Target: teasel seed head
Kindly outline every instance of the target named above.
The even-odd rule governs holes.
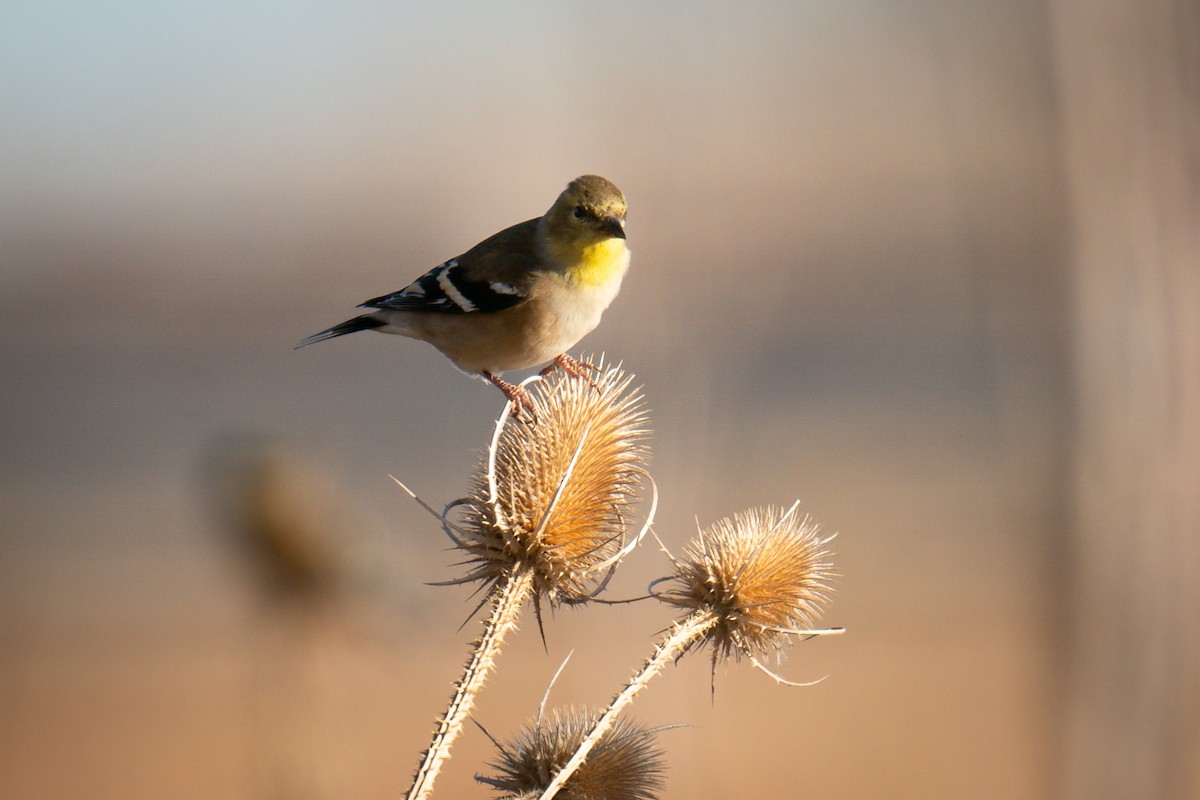
[[[757,658],[779,652],[794,636],[842,632],[838,629],[810,631],[830,593],[831,572],[829,537],[820,537],[817,524],[797,513],[795,504],[790,510],[772,506],[752,509],[718,521],[689,543],[675,565],[675,571],[660,599],[691,612],[710,613],[715,621],[701,640],[713,647],[714,660],[745,656],[758,663]]]
[[[655,731],[622,718],[602,736],[584,764],[572,775],[556,796],[560,800],[655,800],[661,792],[665,770],[662,752],[655,742]],[[580,709],[570,709],[562,712],[552,711],[548,717],[529,724],[508,744],[498,744],[499,755],[490,765],[496,772],[495,776],[475,778],[497,789],[506,800],[539,796],[562,766],[568,761],[592,726],[596,713]]]
[[[632,378],[618,367],[600,364],[587,380],[559,372],[526,387],[534,406],[534,422],[519,422],[502,415],[492,447],[473,478],[472,496],[462,503],[464,519],[456,526],[458,547],[468,553],[471,570],[465,580],[491,584],[517,569],[530,569],[534,576],[533,595],[555,602],[578,602],[591,598],[630,545],[626,536],[640,488],[647,481],[648,421],[640,391],[630,388]]]

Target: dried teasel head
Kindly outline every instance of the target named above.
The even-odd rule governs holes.
[[[648,477],[646,472],[648,421],[640,392],[630,388],[631,378],[618,367],[598,365],[586,380],[560,372],[528,386],[536,423],[521,423],[502,415],[492,447],[473,480],[472,498],[461,502],[463,520],[454,526],[456,544],[470,556],[471,571],[463,580],[492,584],[520,568],[532,571],[534,596],[554,601],[579,602],[592,596],[631,545],[626,536],[639,490]]]
[[[718,521],[691,542],[675,565],[675,571],[660,599],[687,611],[711,614],[714,621],[702,640],[714,648],[714,660],[745,656],[758,663],[758,657],[777,652],[795,636],[841,632],[841,628],[817,632],[810,629],[831,591],[830,537],[820,537],[817,524],[797,513],[795,505],[787,510],[771,506],[752,509]]]
[[[555,796],[560,800],[654,800],[661,793],[665,769],[663,756],[655,741],[656,731],[622,719],[604,734],[585,762],[567,781]],[[591,728],[596,714],[573,708],[564,712],[552,711],[548,719],[540,719],[528,725],[508,744],[497,744],[499,755],[490,765],[496,772],[495,776],[475,778],[498,790],[504,798],[538,798],[559,770],[571,757]]]

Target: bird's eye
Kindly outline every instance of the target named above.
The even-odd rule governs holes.
[[[582,219],[586,216],[586,212],[582,206],[576,206],[573,211],[573,214],[576,219]]]

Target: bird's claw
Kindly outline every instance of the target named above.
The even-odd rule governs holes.
[[[546,367],[539,374],[544,377],[550,374],[556,369],[561,369],[569,376],[587,381],[592,388],[598,390],[599,388],[589,373],[597,373],[601,371],[599,367],[589,362],[577,360],[564,353],[558,356]]]
[[[535,407],[529,393],[524,387],[504,380],[498,376],[491,373],[484,373],[487,379],[503,392],[509,402],[512,414],[518,421],[536,424],[537,418]],[[527,413],[529,420],[525,419]]]

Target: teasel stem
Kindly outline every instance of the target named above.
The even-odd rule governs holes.
[[[483,632],[473,645],[472,651],[446,712],[436,727],[430,746],[424,753],[411,787],[406,796],[407,800],[420,800],[429,796],[443,764],[449,757],[452,745],[459,735],[473,707],[477,696],[492,671],[506,635],[515,629],[521,606],[531,594],[534,574],[528,569],[519,569],[498,580],[493,589],[492,609],[485,623]]]
[[[439,514],[398,481],[402,488],[438,519],[457,550],[466,554],[469,573],[440,585],[482,584],[493,607],[445,714],[439,722],[406,798],[413,800],[427,797],[491,670],[506,635],[515,628],[522,603],[531,598],[540,623],[540,603],[582,603],[593,599],[604,587],[618,563],[648,532],[656,503],[640,533],[630,541],[625,540],[631,505],[643,478],[654,488],[645,471],[647,425],[640,392],[629,390],[630,378],[616,367],[599,367],[595,381],[560,375],[542,382],[528,395],[535,424],[510,423],[511,406],[500,415],[484,462],[475,477],[473,495],[452,502]],[[464,518],[453,523],[448,516],[458,508]]]
[[[624,708],[665,666],[695,648],[713,645],[714,667],[720,658],[746,656],[753,664],[779,682],[796,685],[767,670],[757,656],[776,652],[794,637],[808,638],[843,633],[843,628],[813,629],[808,624],[826,598],[830,573],[828,538],[819,537],[817,524],[796,514],[798,503],[784,511],[773,507],[754,509],[717,522],[689,545],[681,559],[672,558],[675,575],[652,582],[651,593],[669,604],[688,611],[657,644],[654,653],[600,715],[578,749],[544,790],[539,800],[551,800],[586,759],[602,735],[612,726]],[[671,582],[674,590],[660,594],[653,587],[661,582]]]
[[[593,749],[604,735],[616,722],[622,711],[647,685],[652,678],[702,640],[717,625],[718,617],[714,611],[707,609],[699,609],[673,624],[672,629],[657,645],[654,653],[616,696],[596,721],[571,758],[554,777],[540,796],[539,800],[551,800],[577,770],[582,766]]]

